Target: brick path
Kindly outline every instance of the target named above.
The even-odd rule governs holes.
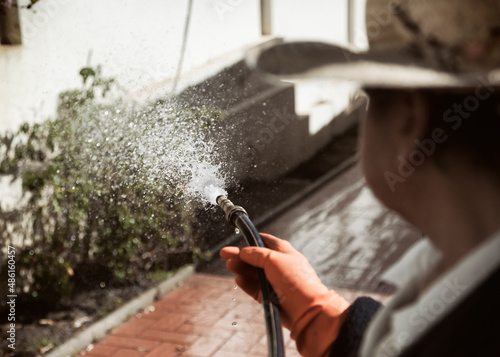
[[[262,307],[238,288],[235,289],[233,278],[202,274],[196,274],[179,287],[168,293],[161,299],[117,328],[97,343],[89,346],[77,356],[98,357],[189,357],[248,357],[253,356],[258,357],[267,356],[267,341]],[[287,357],[299,356],[294,341],[289,338],[289,332],[284,330]],[[361,294],[339,289],[338,292],[351,301]],[[383,296],[368,294],[379,300],[385,300]]]
[[[196,274],[179,287],[168,293],[161,299],[114,330],[99,342],[82,351],[78,356],[107,356],[126,357],[145,356],[150,357],[163,356],[211,356],[215,357],[234,356],[267,356],[267,350],[264,320],[261,306],[235,286],[233,278],[216,276],[205,274]],[[288,333],[285,332],[287,347],[287,356],[300,356],[295,350],[295,343],[288,338]]]

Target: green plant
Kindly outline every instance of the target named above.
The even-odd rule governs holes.
[[[104,317],[108,315],[108,314],[123,305],[123,301],[121,298],[117,297],[113,299],[113,302],[105,304],[97,311],[97,313],[100,317]]]
[[[105,96],[113,89],[114,80],[102,77],[101,68],[83,68],[80,72],[83,82],[82,88],[61,93],[56,118],[42,123],[22,125],[14,135],[6,135],[2,143],[5,155],[0,164],[0,172],[21,178],[23,191],[28,199],[26,207],[2,218],[14,226],[16,234],[24,237],[25,246],[19,249],[18,288],[24,291],[25,306],[30,306],[35,310],[56,305],[61,298],[70,296],[75,289],[98,288],[100,283],[118,285],[142,282],[150,270],[157,271],[174,269],[192,259],[199,259],[203,254],[196,244],[195,234],[192,230],[193,210],[191,203],[185,201],[176,182],[152,180],[130,160],[120,160],[121,155],[132,149],[122,141],[140,137],[145,134],[134,127],[139,118],[145,118],[153,125],[162,125],[161,121],[154,118],[152,106],[137,108],[118,102],[103,104],[96,99]],[[219,111],[208,108],[186,108],[169,105],[172,117],[182,114],[183,120],[196,122],[200,131],[209,129],[222,115]],[[108,135],[107,130],[116,134],[118,126],[130,128],[129,138]],[[27,228],[24,222],[31,222]]]
[[[213,254],[212,253],[210,250],[203,251],[201,248],[197,247],[196,246],[193,250],[193,259],[196,264],[201,263],[202,263],[211,259]]]
[[[46,347],[50,346],[54,344],[53,341],[47,338],[44,338],[37,343],[36,342],[35,348],[38,350],[43,348]]]
[[[172,276],[174,272],[170,271],[160,270],[162,269],[158,270],[150,271],[148,274],[149,279],[154,283],[162,281]]]

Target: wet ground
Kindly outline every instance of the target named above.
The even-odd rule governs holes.
[[[387,294],[392,292],[392,288],[379,280],[380,275],[401,256],[401,254],[420,238],[421,234],[396,214],[383,207],[371,193],[365,182],[359,167],[355,166],[329,182],[306,198],[299,204],[289,209],[279,217],[259,228],[260,231],[269,233],[288,240],[307,257],[324,283],[331,288],[337,288]],[[206,273],[219,274],[229,274],[224,265],[224,261],[217,259],[202,271]]]
[[[385,293],[389,292],[386,285],[380,283],[379,278],[382,272],[395,262],[405,250],[420,238],[421,234],[410,226],[394,213],[387,210],[376,200],[367,186],[358,165],[326,185],[321,189],[268,225],[262,227],[262,231],[277,235],[290,241],[294,247],[300,251],[308,258],[322,280],[329,287]]]

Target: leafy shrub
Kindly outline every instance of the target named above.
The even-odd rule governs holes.
[[[23,239],[24,245],[18,249],[18,285],[22,290],[26,305],[36,309],[54,306],[61,298],[70,296],[74,290],[142,282],[150,271],[173,269],[191,259],[199,259],[204,253],[196,244],[195,235],[192,231],[193,206],[182,197],[181,183],[153,178],[137,161],[146,159],[135,151],[145,136],[144,126],[137,126],[138,119],[149,120],[151,127],[162,125],[162,119],[182,117],[181,129],[188,124],[201,134],[212,126],[221,117],[219,112],[204,108],[184,108],[167,101],[157,102],[154,109],[150,106],[139,108],[119,102],[108,104],[99,103],[96,98],[106,96],[113,86],[114,80],[103,78],[99,67],[82,69],[83,88],[60,94],[56,119],[39,124],[23,124],[15,135],[6,135],[2,141],[4,156],[0,164],[1,172],[21,177],[23,191],[27,199],[26,205],[9,214],[2,212],[3,226],[11,225],[10,234]],[[165,138],[165,153],[177,142]],[[161,108],[162,118],[156,118],[151,111]]]

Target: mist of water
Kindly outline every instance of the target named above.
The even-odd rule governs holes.
[[[83,118],[73,131],[85,139],[82,154],[93,169],[100,170],[108,166],[118,167],[122,175],[126,173],[125,182],[134,183],[139,181],[148,185],[167,184],[178,196],[187,201],[196,201],[202,204],[216,204],[215,199],[220,195],[227,195],[225,189],[231,179],[228,167],[216,150],[215,144],[208,135],[207,125],[210,121],[211,111],[190,108],[171,102],[139,110],[135,108],[119,105],[113,109],[95,110],[79,115]]]

